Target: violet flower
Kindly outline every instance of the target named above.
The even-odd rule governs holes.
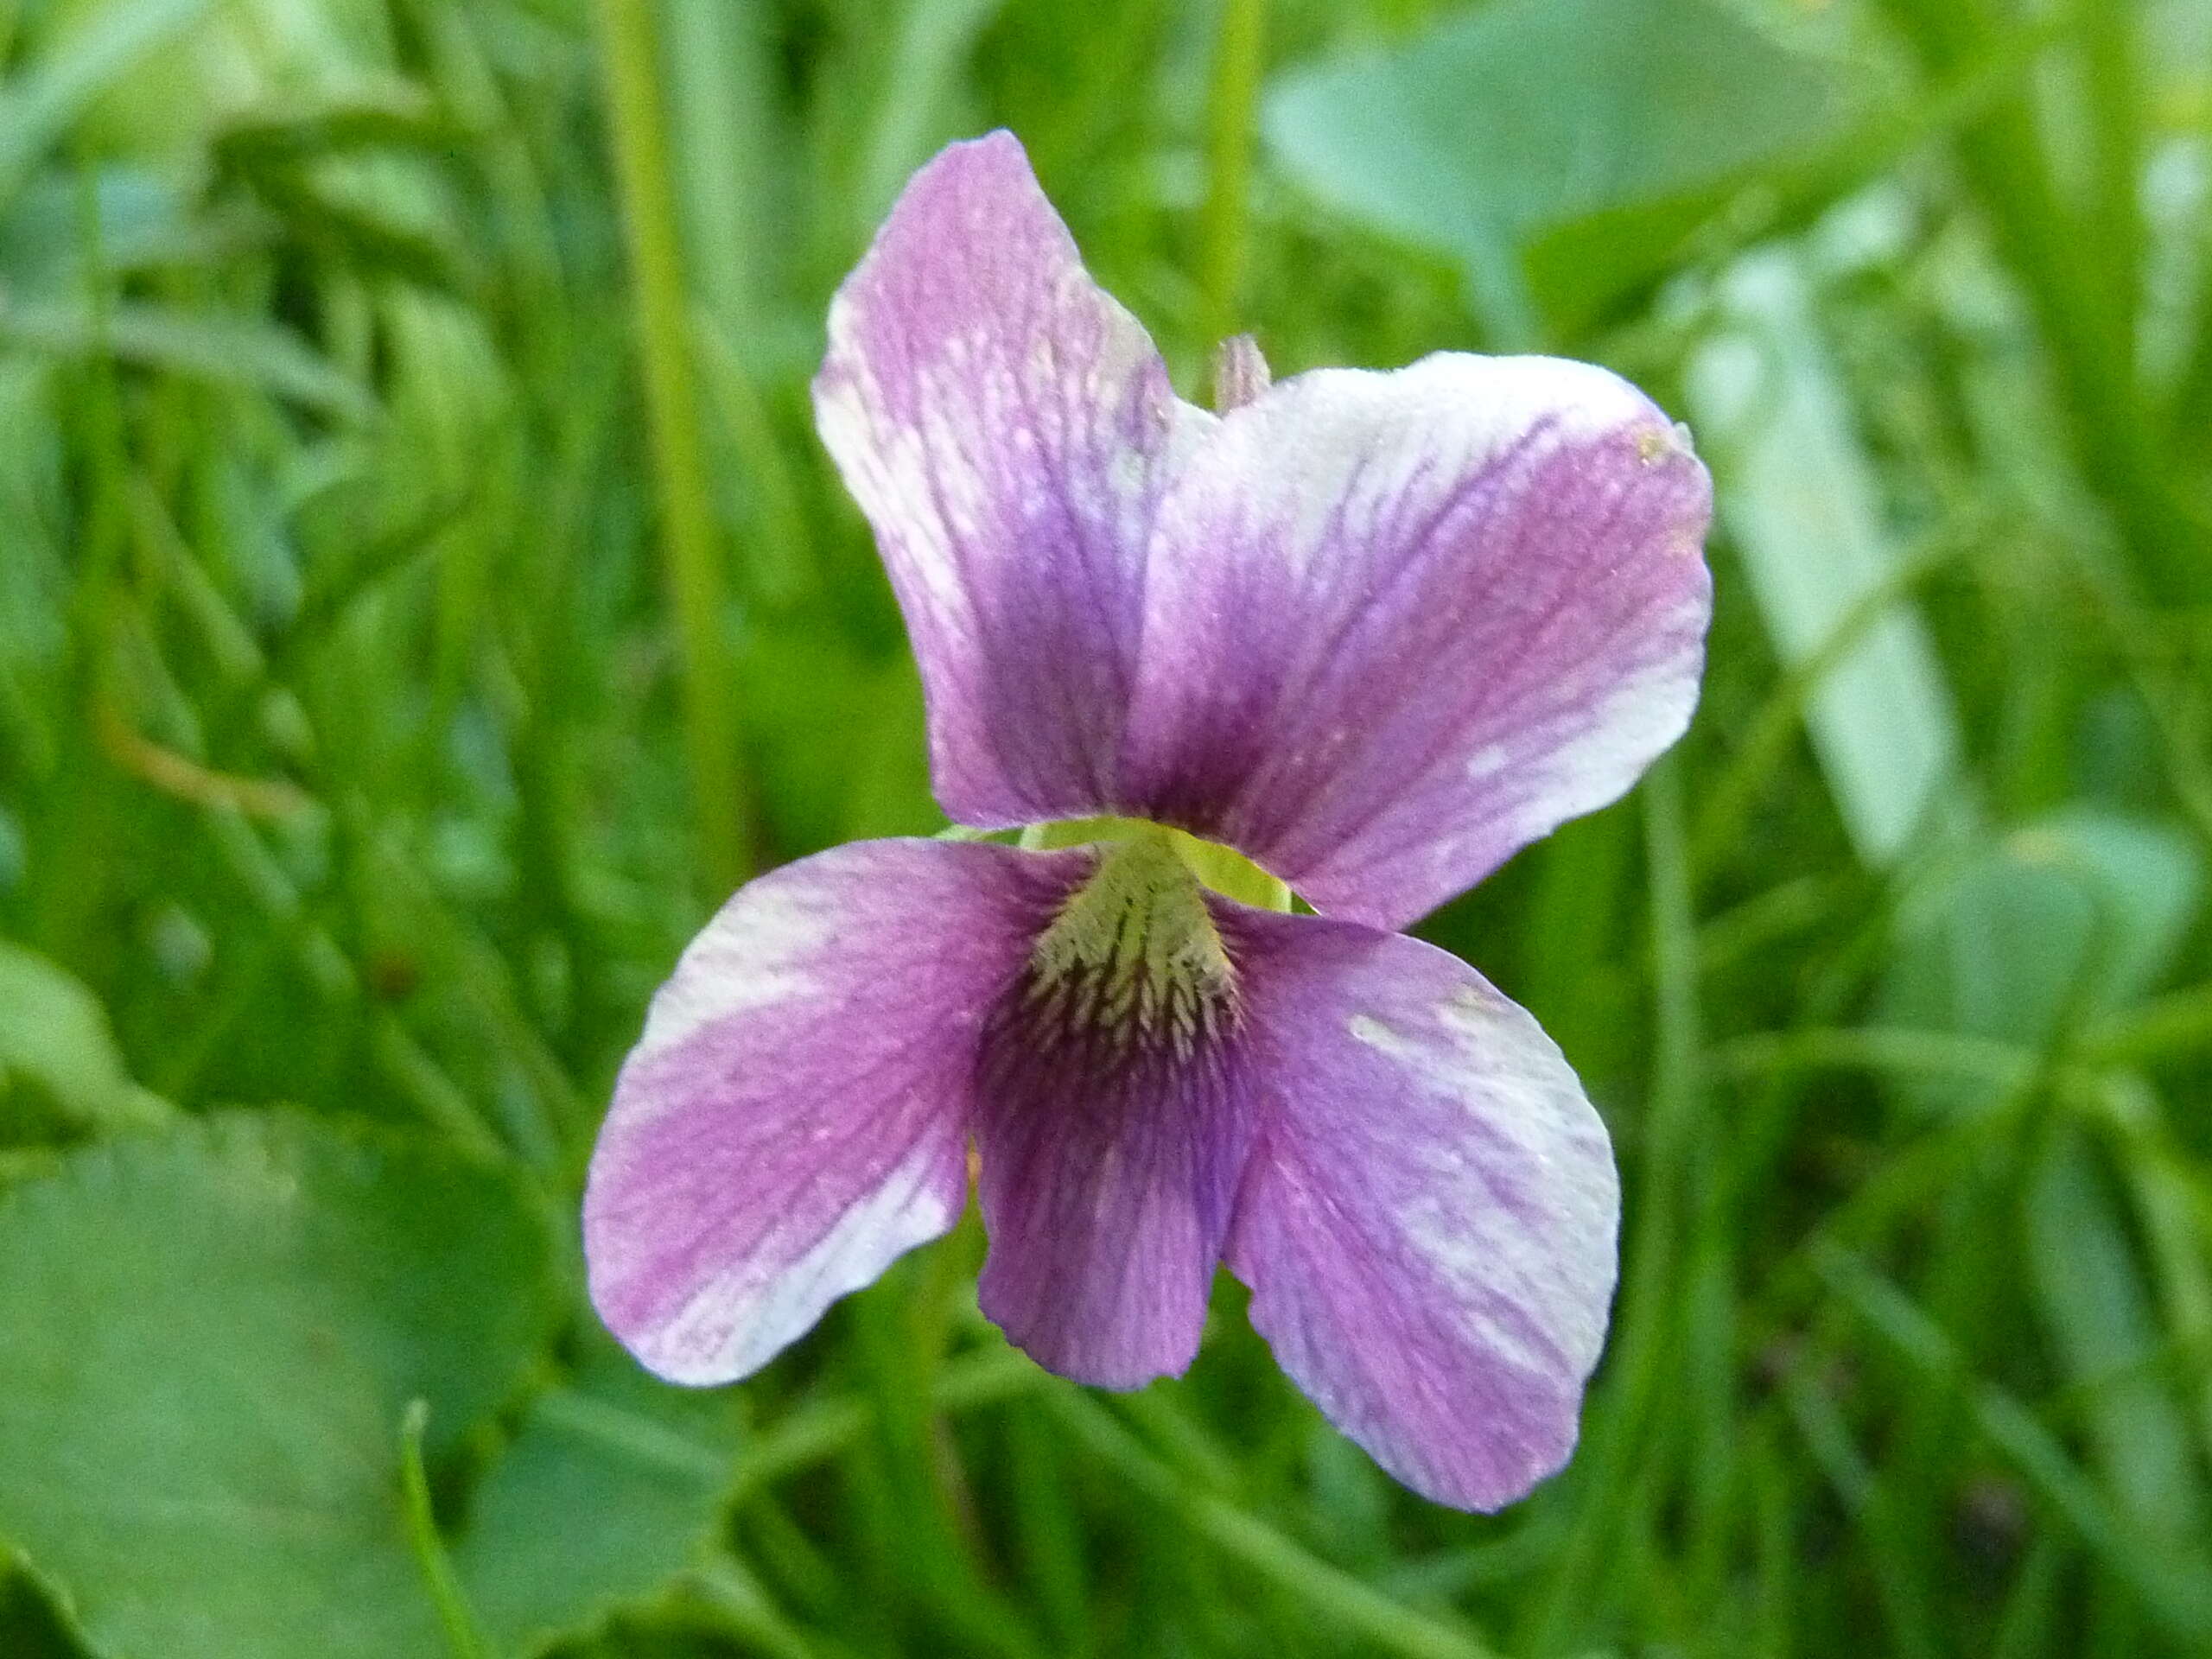
[[[1710,486],[1677,426],[1611,372],[1566,360],[1440,353],[1389,374],[1324,368],[1272,386],[1249,343],[1224,355],[1225,414],[1181,403],[1141,326],[1093,283],[1010,134],[951,146],[918,174],[835,302],[816,397],[820,431],[876,533],[924,676],[936,795],[956,823],[985,831],[1114,816],[1008,845],[938,839],[861,842],[789,865],[740,890],[683,956],[621,1072],[591,1168],[583,1217],[593,1298],[611,1328],[657,1373],[699,1384],[748,1374],[963,1211],[972,1145],[990,1252],[978,1287],[982,1310],[1045,1367],[1088,1384],[1132,1389],[1192,1360],[1217,1263],[1251,1287],[1250,1320],[1326,1416],[1405,1484],[1441,1502],[1488,1510],[1516,1498],[1567,1459],[1615,1283],[1618,1190],[1606,1133],[1565,1060],[1529,1016],[1453,956],[1395,932],[1566,819],[1616,799],[1684,728],[1695,699],[1710,595],[1701,551]],[[1319,913],[1290,913],[1284,883]]]

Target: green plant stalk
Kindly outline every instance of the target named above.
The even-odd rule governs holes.
[[[2109,1080],[2106,1091],[2109,1112],[2121,1131],[2114,1144],[2158,1279],[2161,1300],[2171,1343],[2200,1353],[2212,1352],[2212,1277],[2196,1239],[2197,1190],[2186,1156],[2163,1142],[2160,1102],[2148,1083],[2138,1076],[2120,1075]],[[2201,1365],[2185,1384],[2200,1446],[2212,1450],[2212,1369]]]
[[[1266,0],[1224,0],[1209,99],[1211,120],[1208,138],[1209,188],[1201,225],[1200,277],[1208,345],[1239,332],[1244,276],[1249,254],[1249,193],[1257,97],[1263,68]]]
[[[774,1483],[841,1454],[868,1433],[876,1423],[878,1403],[871,1399],[843,1397],[812,1400],[761,1432],[741,1455],[731,1477],[732,1503],[741,1503]],[[950,1360],[931,1386],[930,1401],[932,1411],[953,1414],[995,1404],[1034,1390],[1046,1375],[1023,1354],[1002,1347]]]
[[[728,1555],[717,1555],[696,1567],[688,1582],[688,1589],[732,1631],[774,1659],[812,1659],[817,1649],[781,1613],[766,1590],[744,1566]]]
[[[434,1603],[454,1659],[490,1659],[490,1650],[483,1640],[436,1528],[423,1456],[423,1444],[429,1415],[428,1402],[419,1398],[410,1402],[403,1416],[400,1434],[400,1452],[403,1505],[408,1538],[427,1589]]]
[[[871,9],[874,24],[866,73],[876,79],[868,95],[874,117],[850,151],[856,163],[855,185],[841,191],[853,234],[855,251],[867,244],[912,170],[926,159],[931,149],[931,123],[942,118],[960,90],[962,73],[982,32],[1003,8],[1003,0],[902,0]]]
[[[1810,1377],[1808,1367],[1800,1366],[1785,1380],[1783,1403],[1815,1464],[1827,1479],[1847,1516],[1884,1570],[1872,1574],[1878,1604],[1897,1652],[1907,1659],[1933,1659],[1940,1650],[1923,1575],[1916,1570],[1915,1541],[1901,1527],[1891,1492],[1857,1445],[1843,1414],[1827,1391]]]
[[[654,9],[644,0],[599,0],[595,9],[605,67],[607,103],[637,318],[667,577],[675,605],[681,664],[687,753],[700,868],[718,894],[741,883],[750,873],[739,787],[734,677],[721,628],[727,583],[717,554],[697,391],[692,371],[693,344],[660,84]]]
[[[947,1637],[959,1641],[961,1651],[1020,1658],[1043,1651],[1015,1607],[995,1588],[982,1539],[963,1511],[964,1478],[957,1484],[933,1395],[943,1371],[946,1306],[952,1287],[938,1282],[918,1295],[906,1287],[862,1299],[854,1318],[861,1358],[875,1407],[872,1454],[878,1465],[893,1534],[898,1538],[897,1567],[916,1596],[936,1614]],[[938,1279],[954,1252],[943,1248],[931,1258]]]
[[[818,575],[802,487],[787,458],[760,380],[736,345],[727,324],[702,312],[696,321],[709,402],[718,415],[734,454],[751,489],[753,502],[752,559],[747,574],[753,591],[772,604],[791,602]]]
[[[2161,1550],[2128,1525],[2036,1414],[2009,1392],[1980,1379],[1948,1333],[1900,1291],[1855,1255],[1831,1243],[1817,1248],[1813,1265],[1829,1291],[1863,1321],[1867,1331],[1913,1370],[1923,1385],[1956,1394],[1980,1435],[2078,1540],[2103,1560],[2177,1641],[2195,1648],[2212,1634],[2212,1573],[2188,1552]]]
[[[92,349],[86,354],[80,395],[67,409],[74,442],[86,458],[89,499],[78,535],[78,575],[68,601],[72,638],[71,701],[77,712],[56,757],[71,804],[67,813],[82,830],[63,841],[60,857],[47,869],[24,937],[59,960],[81,963],[80,950],[102,931],[99,919],[112,887],[118,772],[100,760],[97,710],[116,707],[114,643],[125,603],[124,557],[130,537],[125,502],[133,467],[115,356],[111,348],[112,300],[92,169],[80,159],[73,175],[76,231],[83,257],[86,310],[91,322]]]

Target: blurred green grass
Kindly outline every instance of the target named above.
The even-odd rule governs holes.
[[[1419,0],[16,0],[0,10],[0,1654],[143,1659],[629,1655],[2186,1655],[2212,1650],[2211,948],[2200,902],[2211,836],[2212,9],[2197,0],[1510,0],[1452,9]],[[1424,925],[1535,1009],[1578,1065],[1612,1126],[1628,1185],[1624,1290],[1574,1465],[1503,1516],[1444,1513],[1397,1491],[1278,1376],[1226,1281],[1192,1375],[1116,1398],[1042,1377],[974,1315],[972,1220],[740,1389],[691,1395],[646,1380],[598,1334],[575,1286],[573,1200],[612,1071],[680,945],[738,875],[851,836],[932,831],[916,681],[871,546],[814,442],[804,403],[828,297],[907,172],[950,137],[1016,129],[1099,274],[1154,329],[1187,392],[1224,327],[1255,328],[1280,372],[1457,349],[1554,349],[1616,365],[1694,423],[1719,489],[1719,607],[1703,711],[1686,743],[1628,802],[1570,827]],[[411,1508],[400,1423],[412,1398],[430,1407]]]

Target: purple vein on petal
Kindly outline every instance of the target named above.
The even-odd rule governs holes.
[[[814,388],[821,434],[872,525],[912,638],[929,710],[934,786],[956,820],[994,829],[1105,810],[1119,798],[1116,769],[1141,619],[1143,568],[1155,504],[1173,462],[1214,425],[1213,417],[1176,399],[1159,355],[1137,321],[1094,284],[1010,134],[952,146],[916,175],[831,308],[830,353]]]
[[[1564,1462],[1575,1440],[1582,1389],[1599,1351],[1614,1276],[1619,1193],[1605,1130],[1563,1058],[1529,1018],[1453,957],[1414,940],[1325,918],[1242,912],[1233,922],[1248,990],[1247,1075],[1260,1116],[1227,1246],[1228,1265],[1254,1289],[1251,1319],[1287,1370],[1333,1421],[1401,1480],[1440,1502],[1490,1510],[1516,1498]]]
[[[657,1000],[644,1038],[624,1066],[593,1160],[585,1200],[585,1241],[594,1300],[611,1328],[652,1368],[678,1381],[721,1381],[747,1373],[810,1325],[831,1300],[874,1278],[897,1255],[949,1228],[964,1200],[976,1038],[1082,861],[1070,855],[1033,855],[995,846],[925,842],[857,842],[779,869],[743,888],[697,938]]]
[[[1126,1389],[1185,1368],[1195,1352],[1252,1126],[1243,1081],[1236,973],[1222,945],[1216,910],[1160,832],[1151,831],[1100,850],[1092,875],[1040,937],[1021,982],[986,1027],[978,1060],[979,1194],[991,1243],[979,1291],[983,1309],[1042,1364],[1083,1382]]]
[[[1230,415],[1169,490],[1149,563],[1145,663],[1124,745],[1123,772],[1143,809],[1226,841],[1285,878],[1325,911],[1399,926],[1474,881],[1532,836],[1616,796],[1680,730],[1694,699],[1710,582],[1697,550],[1708,505],[1704,473],[1649,401],[1604,370],[1550,359],[1491,359],[1445,354],[1390,374],[1322,370],[1287,381]]]

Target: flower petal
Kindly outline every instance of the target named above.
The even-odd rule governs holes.
[[[1231,1067],[1217,1061],[1188,1067],[1054,1068],[1048,1057],[1014,1061],[1004,1051],[978,1116],[979,1194],[991,1247],[977,1289],[982,1310],[1045,1368],[1089,1385],[1126,1389],[1186,1370],[1199,1346],[1213,1272],[1219,1262],[1249,1135],[1249,1112]]]
[[[1400,927],[1478,880],[1532,838],[1617,798],[1683,729],[1695,700],[1711,590],[1700,546],[1709,516],[1709,480],[1674,428],[1643,395],[1605,370],[1559,359],[1438,354],[1391,374],[1324,369],[1284,382],[1225,418],[1163,501],[1148,571],[1143,665],[1126,741],[1123,782],[1133,807],[1236,846],[1328,914]]]
[[[1261,1114],[1227,1248],[1228,1264],[1254,1291],[1249,1316],[1287,1373],[1336,1425],[1401,1481],[1439,1502],[1490,1510],[1512,1501],[1565,1463],[1576,1438],[1581,1389],[1601,1348],[1616,1268],[1619,1190],[1606,1134],[1567,1064],[1532,1019],[1459,960],[1418,941],[1330,919],[1244,912],[1238,918],[1250,1079]]]
[[[948,1230],[965,1201],[965,1153],[977,1032],[1065,887],[1058,861],[985,844],[890,841],[849,844],[776,871],[741,888],[692,944],[653,1002],[643,1036],[625,1063],[592,1161],[583,1211],[591,1297],[610,1328],[652,1370],[677,1382],[721,1382],[749,1373],[811,1326],[833,1300],[874,1280],[899,1254]]]
[[[872,525],[909,628],[927,696],[935,792],[955,819],[998,828],[1108,810],[1117,798],[1114,770],[1141,623],[1143,559],[1164,472],[1214,421],[1174,397],[1165,366],[1141,325],[1091,281],[1011,133],[950,146],[916,175],[830,309],[829,355],[814,387],[820,433]]]
[[[982,1309],[1046,1368],[1088,1384],[1127,1389],[1185,1369],[1195,1354],[1249,1139],[1250,1117],[1236,1027],[1234,984],[1211,918],[1220,910],[1179,868],[1138,863],[1133,885],[1086,874],[1084,894],[1067,912],[1105,899],[1090,941],[1110,950],[1058,976],[1034,967],[987,1025],[977,1076],[978,1194],[991,1243],[978,1290]]]
[[[1198,1068],[1180,1077],[1144,1068],[1120,1074],[1103,1070],[1056,1077],[1041,1064],[1010,1089],[1003,1070],[979,1120],[979,1193],[991,1247],[978,1287],[980,1306],[1013,1342],[1052,1371],[1094,1386],[1127,1389],[1186,1370],[1199,1346],[1212,1274],[1219,1262],[1248,1136],[1244,1102],[1226,1067]]]

